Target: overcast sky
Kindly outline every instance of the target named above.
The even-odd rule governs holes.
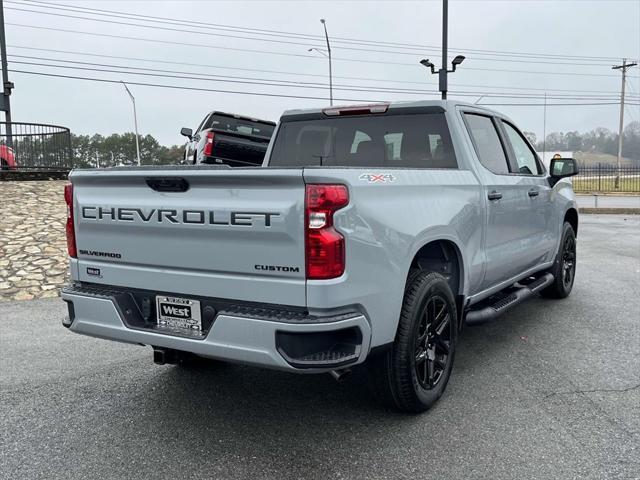
[[[311,35],[324,34],[319,19],[326,18],[334,58],[333,70],[336,98],[362,100],[414,100],[438,96],[420,93],[344,91],[338,88],[418,89],[437,93],[436,78],[417,62],[426,57],[440,65],[440,54],[433,48],[441,45],[441,1],[287,1],[112,1],[62,0],[34,3],[28,0],[4,0],[9,69],[125,81],[136,96],[140,134],[152,134],[163,144],[178,144],[185,140],[178,133],[181,126],[195,127],[207,112],[214,109],[277,120],[284,109],[326,106],[327,84],[327,59],[307,49],[324,44],[321,39],[286,36],[253,36],[247,41],[248,34],[219,27],[230,26]],[[468,57],[457,72],[450,76],[450,97],[476,102],[483,93],[531,95],[534,99],[482,97],[480,103],[543,103],[541,95],[548,91],[548,103],[616,103],[620,89],[620,73],[610,67],[624,57],[640,58],[640,1],[451,1],[449,9],[449,59],[460,53]],[[120,84],[13,73],[9,77],[16,84],[12,99],[13,120],[65,125],[77,134],[118,133],[134,130],[130,99]],[[617,130],[619,106],[612,105],[548,106],[546,131],[589,130],[599,126]],[[15,62],[45,63],[77,67],[131,71],[123,67],[146,67],[146,73],[182,76],[201,74],[242,78],[246,82],[291,81],[312,83],[311,88],[273,86],[186,79],[20,64]],[[543,106],[493,106],[510,116],[523,128],[543,136]],[[87,8],[197,22],[190,27],[71,11]],[[634,104],[627,107],[625,123],[640,119],[640,70],[636,67],[629,70],[628,91]],[[133,85],[137,82],[197,88],[315,97],[320,99],[285,98]],[[26,25],[199,45],[183,45],[29,28]],[[103,66],[57,62],[53,59],[109,65]],[[338,43],[339,38],[359,39],[365,43]],[[88,54],[136,58],[146,61],[92,56]],[[119,22],[149,25],[155,28],[115,24]],[[399,45],[389,46],[365,42],[391,42]],[[529,57],[523,53],[544,54],[548,57]],[[59,15],[96,18],[102,22]],[[156,27],[179,29],[184,31],[161,30]],[[496,53],[473,52],[486,49]],[[519,56],[504,56],[515,51]]]

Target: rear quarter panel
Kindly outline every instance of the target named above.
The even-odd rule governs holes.
[[[474,290],[483,275],[482,234],[483,215],[480,186],[474,174],[468,170],[386,169],[338,168],[305,168],[304,173],[305,183],[343,183],[349,188],[350,204],[335,214],[335,226],[346,238],[346,270],[342,277],[328,281],[307,281],[307,305],[310,311],[353,304],[365,311],[372,324],[372,347],[394,341],[407,275],[413,258],[421,247],[434,240],[446,239],[456,244],[462,256],[463,270],[462,291]],[[391,174],[392,181],[370,183],[366,174]]]

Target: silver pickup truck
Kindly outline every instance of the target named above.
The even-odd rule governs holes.
[[[578,172],[573,159],[554,159],[548,172],[514,122],[497,112],[453,101],[427,101],[288,111],[282,116],[261,167],[234,169],[216,166],[115,168],[103,170],[73,170],[65,194],[68,207],[67,233],[72,283],[61,291],[70,315],[62,323],[74,333],[153,347],[155,363],[179,363],[195,356],[244,363],[302,373],[331,373],[338,378],[360,363],[367,368],[374,392],[397,408],[411,413],[426,410],[442,395],[451,374],[458,336],[463,324],[474,325],[489,321],[536,293],[557,299],[568,296],[572,288],[575,272],[578,214],[570,181],[562,179]]]

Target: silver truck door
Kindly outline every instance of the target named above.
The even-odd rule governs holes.
[[[524,271],[529,257],[530,235],[528,212],[529,205],[528,198],[523,197],[518,177],[511,174],[508,163],[507,151],[498,129],[497,121],[488,115],[466,112],[463,116],[477,156],[481,164],[478,170],[487,200],[486,209],[486,229],[484,243],[486,258],[485,274],[481,289],[487,289]]]
[[[527,218],[526,228],[528,229],[530,237],[529,245],[527,249],[527,268],[533,267],[550,259],[550,255],[555,247],[556,228],[551,197],[551,188],[546,177],[544,169],[535,152],[523,135],[513,124],[505,120],[500,120],[499,123],[507,149],[512,174],[518,178],[519,197],[527,203],[527,207],[522,216]]]

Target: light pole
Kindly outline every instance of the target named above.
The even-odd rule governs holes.
[[[324,18],[320,20],[324,28],[325,36],[327,47],[328,56],[329,64],[329,80],[330,100],[330,104],[332,107],[333,103],[332,80],[332,57],[330,44],[327,31],[326,22]]]
[[[452,69],[448,70],[446,67],[448,60],[448,0],[443,0],[442,31],[442,60],[441,67],[438,71],[439,79],[439,89],[442,95],[442,100],[447,99],[447,92],[448,88],[447,81],[447,74],[452,73],[456,71],[456,67],[464,61],[465,57],[461,55],[455,57],[452,62]],[[419,62],[424,66],[431,69],[432,74],[436,73],[434,64],[427,59],[424,59]]]
[[[138,165],[141,165],[140,155],[139,140],[137,121],[137,116],[135,98],[130,91],[124,81],[121,81],[132,102],[133,108],[134,117],[135,137],[136,143],[137,161]]]

